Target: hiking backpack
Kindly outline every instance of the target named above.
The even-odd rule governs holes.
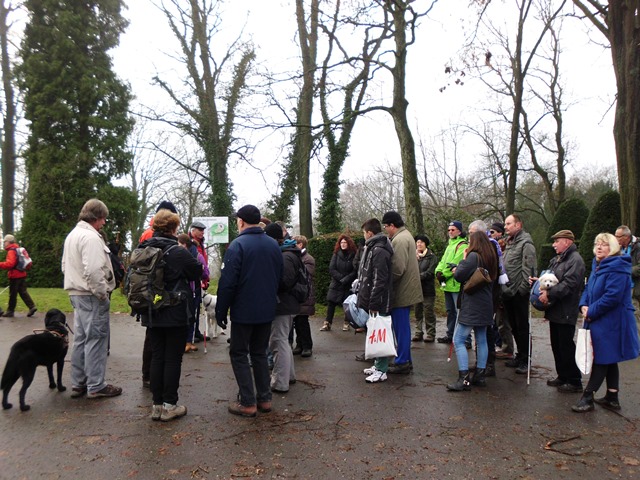
[[[15,249],[17,257],[17,262],[15,268],[19,271],[24,272],[30,270],[32,266],[32,260],[29,255],[26,249],[22,247],[18,247]]]
[[[180,299],[174,292],[165,291],[164,272],[165,263],[164,256],[177,245],[172,245],[165,249],[149,246],[136,248],[131,254],[129,267],[125,279],[124,291],[129,305],[134,313],[152,316],[153,312],[167,306],[179,303]]]
[[[306,267],[301,259],[299,259],[298,272],[297,270],[296,282],[290,292],[298,302],[302,304],[302,303],[306,302],[311,294],[311,283],[309,274]]]

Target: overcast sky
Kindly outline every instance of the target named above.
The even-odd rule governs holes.
[[[477,116],[479,83],[469,82],[463,87],[451,87],[441,93],[438,89],[448,81],[443,68],[454,55],[462,40],[461,22],[459,18],[468,4],[467,0],[441,0],[434,9],[429,19],[423,19],[418,34],[418,41],[409,51],[408,85],[409,115],[414,135],[433,136],[448,125],[465,122]],[[576,20],[566,20],[564,27],[563,76],[572,105],[565,116],[565,128],[569,140],[577,145],[573,155],[577,160],[576,166],[616,166],[612,135],[613,110],[607,111],[614,97],[615,85],[609,52],[589,42],[585,26]],[[151,85],[151,79],[155,73],[170,74],[176,67],[165,54],[176,50],[165,19],[149,0],[134,0],[124,14],[131,22],[114,56],[115,67],[121,77],[130,83],[139,102],[146,105],[155,105],[163,96],[158,88]],[[291,0],[244,0],[228,2],[223,27],[234,35],[246,21],[245,31],[250,32],[257,47],[258,61],[267,62],[273,70],[286,70],[296,63],[297,49],[295,42],[295,9]],[[343,171],[343,179],[363,177],[374,167],[384,163],[399,164],[399,149],[393,126],[386,114],[378,113],[358,121],[350,151],[351,155]],[[279,166],[267,172],[266,182],[249,168],[238,167],[232,174],[239,204],[250,202],[260,204],[275,190],[275,175]],[[256,154],[258,162],[265,166],[274,164],[280,151],[280,144],[265,144]],[[316,166],[312,187],[316,199],[320,188],[322,171]],[[479,152],[465,152],[469,170],[477,161]]]

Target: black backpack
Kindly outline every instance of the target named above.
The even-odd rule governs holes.
[[[297,301],[302,304],[307,301],[311,294],[311,285],[310,276],[304,263],[301,259],[298,259],[299,262],[296,280],[296,282],[290,292]]]
[[[165,307],[178,304],[181,300],[180,295],[165,290],[164,273],[165,262],[164,257],[169,251],[178,245],[174,244],[165,249],[149,246],[136,248],[131,254],[129,268],[125,280],[124,291],[129,305],[134,313],[152,316],[153,312]]]

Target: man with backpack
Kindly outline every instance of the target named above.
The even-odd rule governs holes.
[[[0,314],[4,317],[14,317],[14,313],[17,302],[17,296],[19,295],[29,310],[26,316],[31,317],[36,313],[37,309],[27,290],[26,280],[27,274],[27,270],[21,266],[19,251],[21,247],[17,244],[14,235],[6,235],[4,238],[4,248],[7,253],[5,261],[0,263],[0,269],[8,270],[9,288],[9,295],[8,308],[6,312],[2,313],[2,309],[0,307]]]

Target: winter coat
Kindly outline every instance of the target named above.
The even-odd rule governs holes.
[[[354,268],[353,262],[355,253],[339,249],[338,252],[334,253],[331,259],[329,269],[330,270],[331,282],[326,296],[327,301],[342,305],[343,300],[349,295],[350,288],[353,281],[357,277],[357,272]]]
[[[76,226],[65,239],[61,265],[64,276],[64,289],[71,295],[93,295],[101,301],[108,300],[108,294],[114,290],[116,286],[110,258],[110,251],[99,232],[91,225],[85,221],[79,221]]]
[[[593,259],[592,270],[586,288],[579,302],[579,306],[588,306],[588,323],[592,339],[594,354],[594,364],[611,364],[636,358],[639,354],[638,331],[634,315],[634,310],[629,293],[631,286],[631,259],[628,255],[606,257],[599,264]]]
[[[301,305],[299,315],[308,315],[310,316],[315,314],[315,275],[316,263],[314,257],[309,254],[306,248],[301,251],[301,259],[307,270],[311,284],[311,292],[308,300]]]
[[[5,249],[7,253],[6,257],[4,262],[0,262],[0,269],[8,270],[7,276],[9,280],[14,279],[24,278],[27,276],[27,272],[18,270],[15,268],[18,262],[18,257],[16,249],[20,247],[17,243],[10,243]]]
[[[549,268],[559,280],[558,284],[547,289],[547,294],[550,305],[545,311],[545,319],[553,323],[576,325],[579,310],[578,303],[584,287],[585,273],[585,264],[577,249],[576,245],[572,244],[561,254],[556,256],[550,261]]]
[[[421,285],[423,297],[435,297],[436,293],[434,281],[435,281],[435,269],[438,263],[438,259],[433,250],[427,248],[423,254],[417,256],[419,267]]]
[[[394,251],[390,241],[383,233],[379,233],[366,240],[359,268],[358,279],[357,307],[369,312],[375,311],[387,316],[391,310],[392,274],[391,264]]]
[[[464,251],[468,245],[468,242],[466,238],[460,236],[450,239],[447,247],[435,270],[436,278],[440,272],[446,283],[444,287],[441,286],[441,289],[446,292],[451,292],[455,293],[460,291],[460,283],[456,281],[451,270],[448,265],[449,263],[457,265],[462,260],[464,255]]]
[[[274,320],[276,308],[278,288],[283,268],[283,256],[276,241],[266,235],[260,226],[246,228],[231,242],[224,256],[217,292],[217,302],[215,312],[216,320],[225,320],[229,311],[230,321],[240,324],[249,324],[253,325],[270,323]]]
[[[203,268],[199,261],[192,256],[188,250],[177,245],[177,238],[171,235],[154,232],[154,237],[141,243],[140,248],[153,247],[163,249],[165,262],[164,271],[164,289],[172,295],[181,294],[181,300],[178,304],[165,307],[153,312],[151,319],[146,315],[141,315],[141,322],[142,326],[154,328],[162,328],[186,326],[193,315],[192,291],[189,282],[200,280]]]
[[[392,266],[393,288],[391,304],[392,308],[407,307],[412,306],[423,301],[422,289],[420,279],[420,274],[417,259],[415,253],[415,242],[413,237],[405,227],[400,227],[390,240],[393,248]]]
[[[471,326],[487,326],[493,324],[493,289],[494,282],[487,284],[480,289],[471,294],[465,293],[461,287],[460,293],[460,309],[457,321],[461,324]],[[462,284],[469,280],[470,278],[481,263],[479,255],[475,252],[467,254],[467,258],[460,261],[454,274],[456,281]],[[482,266],[491,272],[491,270],[483,261]]]
[[[527,232],[520,230],[516,235],[508,239],[503,255],[503,264],[509,279],[508,283],[502,286],[502,294],[503,298],[512,298],[517,294],[523,296],[528,296],[530,291],[529,278],[535,271],[536,263],[536,251],[531,237]]]
[[[300,313],[300,302],[290,293],[297,282],[299,268],[303,267],[301,256],[301,252],[296,246],[295,240],[285,240],[280,247],[283,255],[283,269],[278,290],[278,302],[276,308],[276,315],[296,315]]]

